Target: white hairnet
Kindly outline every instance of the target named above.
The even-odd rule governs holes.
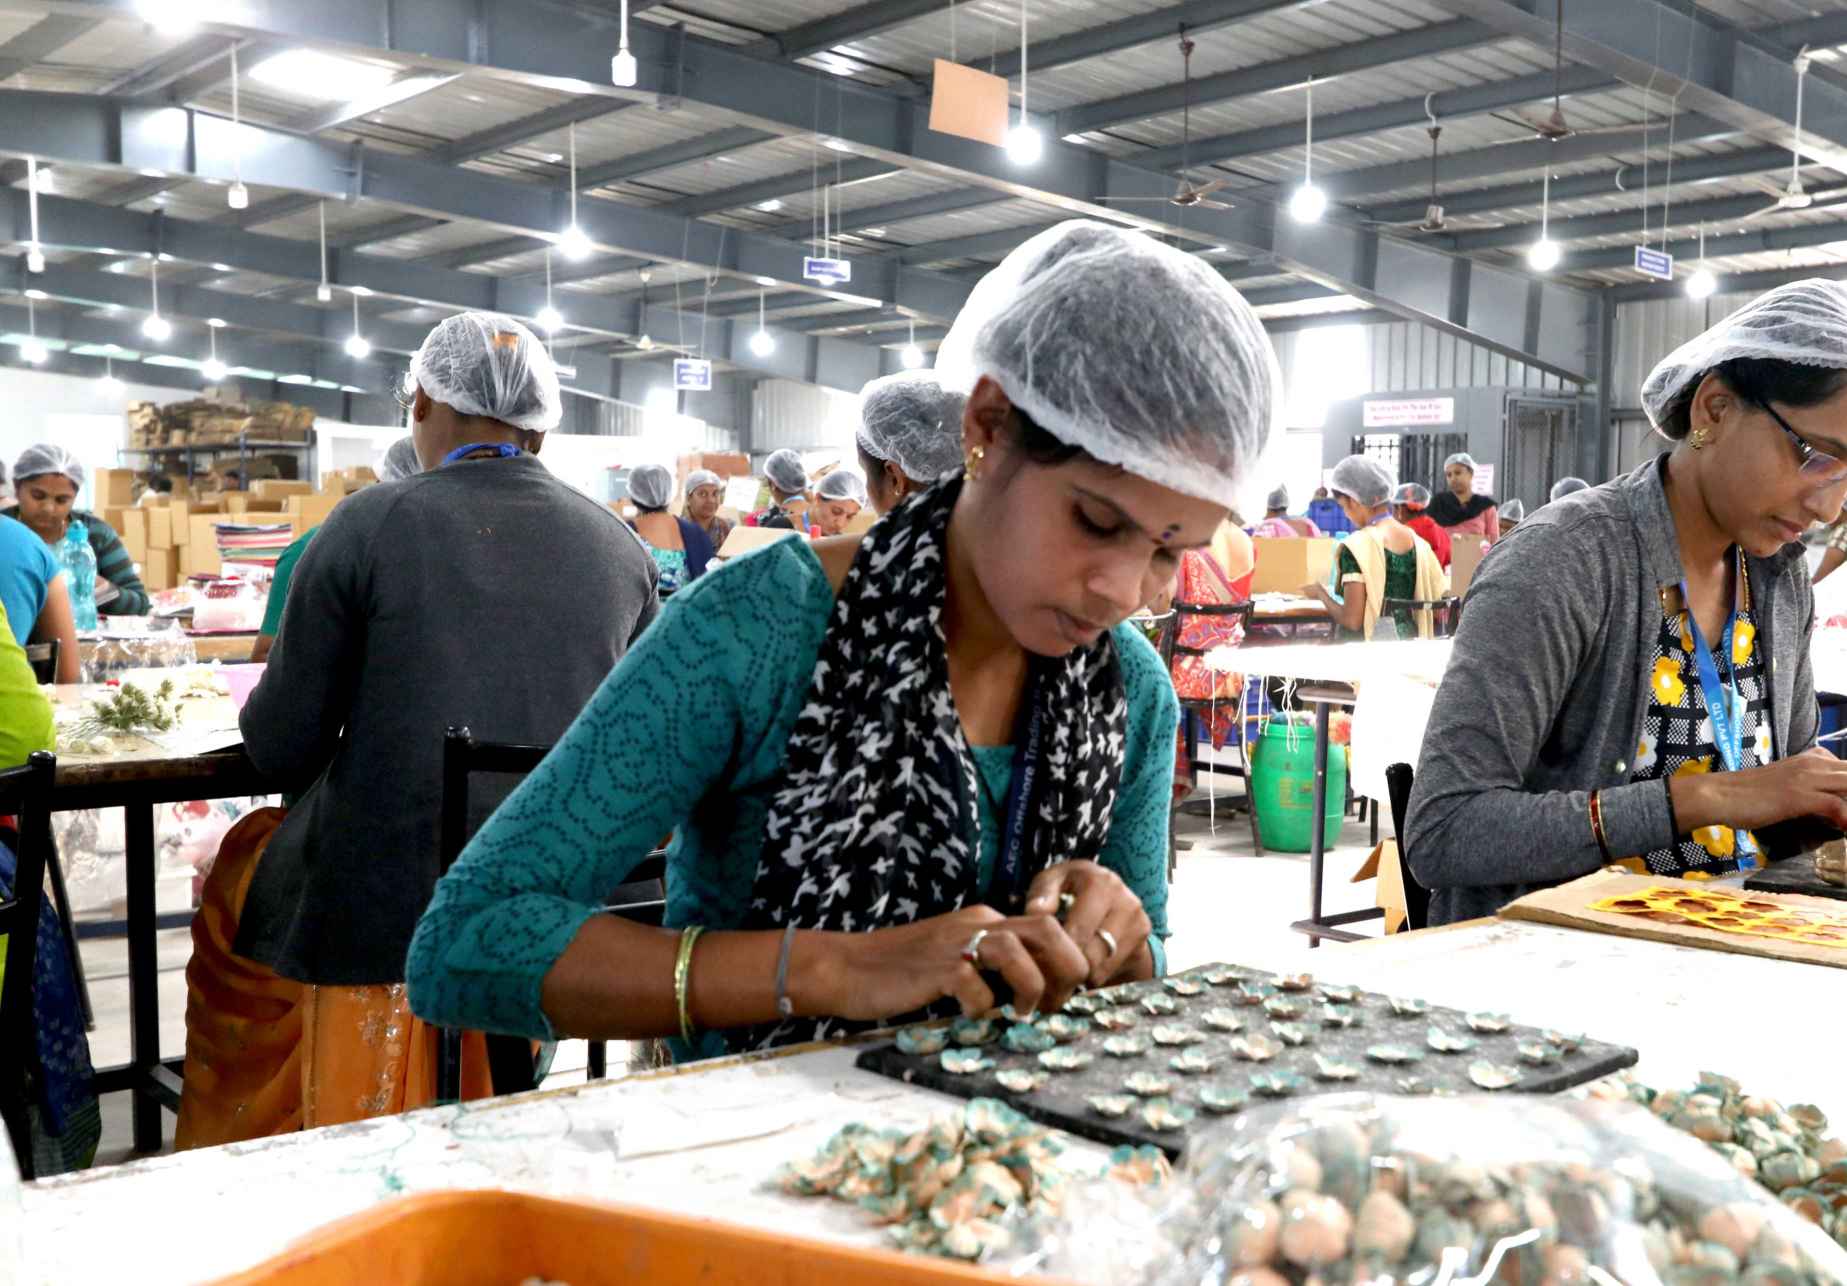
[[[1432,495],[1428,488],[1416,483],[1405,483],[1394,490],[1391,503],[1419,509],[1426,508],[1431,503]]]
[[[651,464],[637,466],[631,473],[628,480],[628,494],[641,509],[660,510],[666,508],[673,498],[674,480],[673,474],[663,466]]]
[[[894,462],[906,477],[925,484],[953,475],[963,462],[961,428],[966,395],[947,390],[935,371],[905,371],[875,379],[862,388],[861,425],[857,436],[859,445],[873,460]]]
[[[1280,413],[1280,376],[1270,341],[1251,307],[1225,279],[1200,259],[1134,231],[1082,220],[1065,222],[1026,241],[978,283],[939,349],[935,366],[947,388],[967,395],[984,375],[995,379],[1016,407],[1059,441],[1163,486],[1226,506],[1236,505],[1245,472],[1258,460]]]
[[[809,485],[805,467],[799,454],[793,450],[785,448],[777,451],[767,458],[764,468],[764,476],[773,488],[786,495],[805,491]]]
[[[1267,510],[1286,510],[1290,503],[1290,496],[1286,486],[1280,486],[1268,494],[1266,501]]]
[[[818,500],[851,500],[865,508],[869,503],[864,480],[856,471],[849,469],[837,469],[824,476],[816,486],[816,495]]]
[[[1447,457],[1444,463],[1445,470],[1454,465],[1461,465],[1465,467],[1472,473],[1477,472],[1477,465],[1472,455],[1466,452],[1458,452]]]
[[[1818,277],[1782,285],[1760,296],[1698,336],[1679,347],[1656,365],[1641,387],[1641,402],[1654,428],[1663,429],[1667,411],[1688,385],[1722,363],[1737,359],[1770,359],[1823,368],[1847,368],[1847,284]]]
[[[404,437],[392,443],[386,452],[379,473],[381,481],[390,482],[401,480],[418,474],[423,471],[412,437]]]
[[[21,453],[14,466],[13,475],[15,484],[40,475],[62,474],[80,489],[85,483],[86,471],[80,461],[65,447],[51,443],[41,443],[30,447]]]
[[[1498,516],[1501,521],[1517,523],[1525,519],[1525,510],[1523,501],[1515,499],[1498,506]]]
[[[716,472],[704,469],[693,470],[687,477],[684,486],[685,492],[689,496],[697,489],[704,486],[716,486],[722,489],[724,485],[723,480]]]
[[[1374,507],[1385,504],[1392,496],[1396,483],[1393,473],[1375,458],[1353,454],[1341,460],[1331,472],[1329,483],[1330,490],[1347,495],[1363,505]]]
[[[1555,502],[1566,496],[1576,492],[1589,489],[1590,485],[1587,481],[1576,477],[1567,477],[1559,480],[1550,489],[1549,500]]]
[[[555,367],[547,349],[523,324],[511,317],[493,313],[469,312],[446,318],[431,331],[413,360],[410,374],[430,397],[462,414],[493,419],[530,432],[543,433],[555,428],[562,419],[561,393]]]

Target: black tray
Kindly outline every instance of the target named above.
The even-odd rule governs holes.
[[[1212,1072],[1192,1076],[1168,1071],[1168,1060],[1182,1050],[1154,1045],[1142,1056],[1123,1060],[1103,1054],[1101,1040],[1116,1033],[1096,1029],[1067,1047],[1093,1053],[1091,1066],[1075,1072],[1054,1072],[1040,1089],[1023,1095],[1003,1088],[994,1075],[1009,1068],[1039,1068],[1034,1056],[1007,1052],[997,1041],[981,1048],[997,1064],[992,1071],[960,1076],[944,1071],[937,1055],[910,1055],[891,1043],[866,1049],[856,1061],[860,1068],[963,1098],[994,1097],[1042,1122],[1103,1144],[1154,1145],[1177,1161],[1191,1135],[1224,1120],[1198,1107],[1198,1091],[1210,1085],[1248,1088],[1248,1074],[1257,1071],[1291,1071],[1309,1082],[1291,1098],[1271,1100],[1252,1095],[1251,1104],[1298,1101],[1314,1094],[1365,1091],[1398,1095],[1400,1077],[1415,1075],[1436,1092],[1480,1093],[1467,1072],[1478,1058],[1520,1069],[1523,1079],[1505,1093],[1557,1093],[1634,1065],[1639,1055],[1633,1048],[1585,1039],[1578,1050],[1549,1065],[1527,1066],[1516,1055],[1517,1044],[1544,1041],[1542,1029],[1515,1025],[1499,1035],[1470,1032],[1464,1011],[1433,1006],[1421,1017],[1397,1017],[1380,993],[1361,992],[1359,1022],[1349,1029],[1321,1026],[1321,986],[1298,997],[1309,1002],[1310,1042],[1287,1048],[1265,1064],[1239,1061],[1225,1049],[1231,1036],[1203,1027],[1198,1016],[1211,1007],[1233,1007],[1245,1024],[1242,1033],[1270,1034],[1270,1019],[1259,1005],[1239,1005],[1237,983],[1208,987],[1197,997],[1174,996],[1181,1009],[1170,1017],[1142,1015],[1130,1033],[1145,1039],[1156,1024],[1183,1024],[1206,1032],[1206,1041],[1186,1048],[1205,1050],[1220,1060]],[[1174,1082],[1170,1100],[1197,1109],[1197,1118],[1181,1131],[1159,1132],[1148,1129],[1136,1112],[1114,1120],[1096,1115],[1085,1101],[1092,1095],[1125,1093],[1123,1082],[1136,1071],[1156,1071]],[[1476,1048],[1464,1054],[1441,1054],[1426,1049],[1425,1034],[1432,1022],[1477,1041]],[[1407,1045],[1424,1052],[1421,1062],[1393,1067],[1366,1060],[1366,1047],[1385,1043]],[[1314,1080],[1314,1057],[1318,1052],[1360,1065],[1359,1078],[1338,1083]],[[1249,979],[1270,980],[1268,971],[1208,964],[1175,977],[1195,979],[1230,968]],[[1137,1007],[1140,994],[1163,989],[1158,982],[1132,984],[1137,996],[1120,1003]]]
[[[1847,887],[1826,883],[1815,872],[1816,859],[1814,853],[1805,853],[1798,856],[1770,863],[1747,879],[1744,885],[1745,890],[1781,894],[1797,894],[1847,900]]]

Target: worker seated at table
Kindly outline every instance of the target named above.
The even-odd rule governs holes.
[[[1498,507],[1497,515],[1498,519],[1499,535],[1505,537],[1526,518],[1523,500],[1513,499]]]
[[[936,368],[966,400],[963,473],[898,507],[864,535],[825,542],[784,541],[729,563],[674,599],[544,764],[519,787],[442,881],[410,951],[411,1002],[427,1021],[525,1034],[627,1039],[675,1035],[678,1059],[847,1035],[895,1020],[991,1011],[1002,983],[1020,1012],[1053,1012],[1079,987],[1149,977],[1161,971],[1176,704],[1154,648],[1126,621],[1172,577],[1182,552],[1207,546],[1270,432],[1278,383],[1273,352],[1254,312],[1209,265],[1133,231],[1077,220],[1032,237],[978,285],[943,345]],[[665,930],[600,914],[601,899],[671,829]]]
[[[0,517],[0,607],[5,609],[9,623],[7,634],[17,645],[57,643],[58,663],[54,680],[59,683],[77,683],[80,678],[81,657],[68,588],[69,578],[46,543],[22,523]]]
[[[659,575],[659,593],[667,597],[704,574],[714,553],[704,531],[693,522],[668,512],[676,485],[672,472],[661,465],[648,464],[632,469],[628,483],[629,497],[638,512],[630,524],[656,565]]]
[[[787,448],[774,451],[765,462],[765,481],[771,495],[771,506],[747,517],[744,525],[776,529],[809,530],[807,495],[810,481],[799,453]]]
[[[1673,448],[1625,477],[1534,513],[1485,559],[1474,580],[1423,744],[1407,822],[1408,862],[1418,881],[1430,889],[1433,924],[1484,916],[1533,889],[1571,880],[1618,861],[1657,876],[1728,872],[1759,865],[1780,848],[1760,828],[1812,817],[1847,828],[1847,764],[1815,746],[1818,715],[1810,658],[1813,598],[1799,537],[1808,526],[1838,514],[1847,495],[1847,285],[1815,278],[1773,289],[1663,359],[1641,387],[1641,405]]]
[[[1433,498],[1428,488],[1416,483],[1405,483],[1398,487],[1393,494],[1393,515],[1396,520],[1414,532],[1428,543],[1437,557],[1440,566],[1447,571],[1451,564],[1452,550],[1451,539],[1447,530],[1435,522],[1426,512]]]
[[[1157,616],[1172,610],[1175,650],[1170,667],[1170,679],[1179,700],[1209,703],[1201,707],[1188,707],[1179,732],[1175,782],[1176,798],[1184,798],[1197,784],[1197,765],[1192,756],[1194,738],[1189,737],[1186,718],[1195,719],[1205,741],[1222,750],[1236,730],[1243,708],[1245,675],[1208,665],[1207,656],[1215,649],[1240,647],[1246,635],[1244,618],[1187,610],[1204,606],[1232,606],[1249,601],[1256,558],[1253,540],[1233,518],[1226,518],[1206,549],[1183,551],[1173,584],[1149,605]]]
[[[1446,491],[1433,497],[1428,513],[1437,524],[1450,530],[1452,538],[1471,535],[1483,536],[1491,543],[1499,539],[1500,529],[1496,502],[1492,496],[1474,494],[1473,485],[1477,464],[1468,452],[1457,452],[1446,459],[1444,469]]]
[[[1249,534],[1254,538],[1316,538],[1322,536],[1322,531],[1311,518],[1289,516],[1290,499],[1287,486],[1279,486],[1266,497],[1266,517],[1250,529]]]
[[[1322,535],[1337,537],[1351,532],[1354,528],[1341,506],[1330,495],[1328,488],[1324,486],[1317,489],[1314,497],[1306,507],[1307,518],[1313,522]]]
[[[1379,624],[1385,599],[1433,601],[1442,597],[1446,580],[1431,546],[1392,515],[1390,500],[1397,485],[1390,471],[1374,458],[1356,455],[1343,459],[1332,472],[1329,487],[1355,529],[1337,548],[1333,572],[1339,595],[1320,583],[1305,586],[1302,592],[1326,606],[1341,641],[1428,636],[1433,628],[1428,612],[1399,611],[1381,630]]]
[[[855,439],[871,505],[882,516],[916,493],[958,472],[961,466],[961,430],[965,397],[944,388],[935,371],[902,371],[870,381],[861,391],[861,422]]]
[[[813,534],[816,538],[840,536],[870,501],[864,479],[853,469],[836,468],[818,480],[814,491]]]
[[[684,484],[686,499],[685,514],[705,535],[715,555],[721,548],[735,525],[719,515],[724,499],[725,481],[714,471],[699,468],[688,474]]]
[[[413,437],[425,474],[348,496],[300,557],[267,670],[240,715],[245,750],[255,768],[285,788],[306,788],[293,809],[252,812],[226,836],[204,888],[188,967],[187,1054],[177,1145],[207,1145],[403,1111],[432,1101],[437,1033],[414,1020],[404,1000],[404,951],[436,881],[443,729],[465,725],[485,741],[545,744],[557,740],[657,610],[654,568],[638,540],[611,511],[554,477],[535,455],[561,416],[558,378],[545,346],[513,318],[472,312],[439,323],[414,357]],[[488,1093],[484,1042],[474,1033],[464,1040],[463,1094]],[[480,800],[471,821],[483,820],[492,801]]]
[[[92,512],[73,507],[86,478],[85,468],[67,448],[47,443],[27,448],[16,461],[13,472],[16,503],[3,511],[6,516],[18,519],[38,535],[71,574],[67,585],[77,629],[95,630],[98,614],[131,616],[148,614],[152,602],[120,537],[107,522]]]
[[[1556,481],[1549,491],[1549,503],[1556,503],[1567,496],[1590,489],[1590,483],[1578,477],[1569,476]]]

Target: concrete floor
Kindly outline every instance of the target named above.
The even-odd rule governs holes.
[[[1308,914],[1308,860],[1305,854],[1254,853],[1247,819],[1223,810],[1215,830],[1207,820],[1182,813],[1177,828],[1181,852],[1170,895],[1169,968],[1176,971],[1219,960],[1310,958],[1308,941],[1287,926]],[[125,941],[84,941],[82,950],[98,1025],[91,1035],[93,1060],[99,1067],[124,1062],[130,1053]],[[186,929],[160,934],[160,1001],[163,1055],[177,1058],[184,1050],[185,966],[192,946]],[[1325,908],[1329,913],[1371,906],[1374,885],[1349,883],[1371,850],[1368,826],[1348,818],[1338,847],[1328,853]],[[113,1093],[102,1100],[104,1131],[97,1164],[114,1164],[131,1158],[129,1096]],[[566,1041],[559,1050],[547,1087],[580,1083],[585,1077],[587,1046],[582,1041]],[[610,1072],[621,1072],[628,1047],[612,1043],[609,1052]],[[174,1116],[165,1114],[165,1138],[170,1149]],[[1357,926],[1362,932],[1378,932],[1376,921]]]

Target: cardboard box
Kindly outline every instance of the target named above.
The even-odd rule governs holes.
[[[250,488],[253,496],[263,499],[285,499],[289,497],[311,495],[314,490],[313,484],[307,481],[272,479],[257,479]]]
[[[220,497],[174,500],[169,506],[172,512],[173,544],[177,547],[182,547],[190,541],[192,528],[191,517],[200,514],[223,514],[225,505]]]
[[[95,509],[132,506],[135,502],[136,489],[134,471],[125,469],[98,469],[93,472],[91,479]]]
[[[1407,899],[1404,891],[1403,870],[1395,839],[1387,838],[1377,846],[1351,882],[1357,883],[1376,878],[1375,904],[1384,911],[1385,934],[1400,932],[1407,920]]]
[[[185,580],[197,575],[217,576],[222,574],[222,559],[215,541],[215,532],[213,539],[203,541],[195,539],[177,551],[180,559],[180,579]]]
[[[143,562],[149,546],[147,511],[136,507],[120,511],[120,524],[113,523],[131,559],[136,562]]]
[[[170,506],[166,508],[155,508],[147,510],[147,545],[150,550],[171,549],[176,547],[174,532],[174,508]]]
[[[288,498],[287,511],[297,538],[326,521],[328,516],[345,496],[311,495],[299,495]]]
[[[729,559],[741,556],[798,534],[791,529],[775,529],[738,526],[729,534],[718,552],[719,557]]]
[[[216,523],[226,516],[214,515],[194,515],[189,519],[188,542],[181,548],[188,549],[199,548],[201,552],[217,550],[217,540]]]
[[[1256,558],[1250,592],[1298,594],[1307,584],[1327,584],[1338,542],[1330,538],[1259,538],[1252,541]]]
[[[149,590],[160,590],[176,588],[179,578],[178,552],[171,548],[149,550],[142,564],[142,579]]]
[[[249,514],[279,515],[286,512],[286,498],[260,498],[244,492],[232,492],[225,495],[227,517],[239,517]]]
[[[721,479],[750,476],[751,472],[748,456],[740,453],[704,452],[684,455],[678,459],[678,476],[682,481],[692,472],[703,469],[717,473]]]
[[[1451,596],[1464,597],[1474,575],[1489,547],[1484,538],[1473,535],[1452,535],[1452,559],[1449,571]]]

